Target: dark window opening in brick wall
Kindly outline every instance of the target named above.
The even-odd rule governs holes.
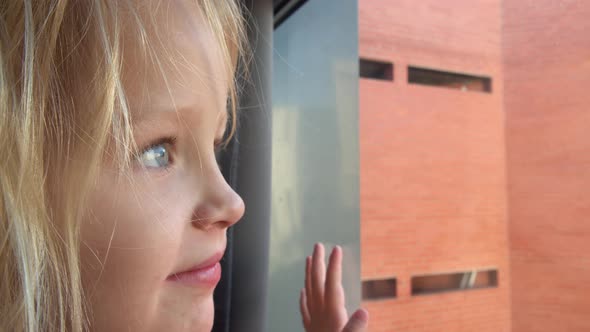
[[[395,277],[390,279],[372,280],[366,280],[362,282],[362,296],[363,300],[374,300],[394,298],[397,296],[397,286]]]
[[[480,271],[474,270],[474,271],[440,274],[417,276],[411,278],[412,295],[419,295],[453,291],[457,291],[473,289],[496,287],[498,286],[497,270],[486,270]]]
[[[492,89],[491,77],[480,76],[443,71],[409,66],[408,69],[408,83],[415,84],[442,87],[467,91],[474,91],[491,93]]]
[[[381,80],[393,81],[393,64],[388,62],[379,61],[361,58],[359,64],[359,73],[361,78],[365,78]]]

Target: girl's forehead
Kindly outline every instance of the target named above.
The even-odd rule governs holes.
[[[160,10],[149,15],[150,24],[145,24],[143,32],[128,28],[124,37],[124,46],[122,78],[125,91],[132,112],[137,116],[144,112],[171,109],[186,108],[192,105],[225,110],[229,83],[227,72],[219,44],[204,18],[198,10],[189,10],[179,1],[171,1],[166,10]]]

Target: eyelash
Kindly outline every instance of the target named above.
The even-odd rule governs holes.
[[[174,162],[174,158],[173,154],[175,145],[177,140],[177,136],[166,136],[158,139],[150,143],[143,148],[138,151],[140,151],[137,155],[138,157],[148,150],[153,148],[159,145],[166,144],[170,145],[173,148],[169,151],[171,160],[170,165],[162,169],[164,170],[168,170]],[[218,159],[218,155],[223,149],[224,145],[222,140],[214,140],[214,149],[215,157],[218,166],[221,170],[221,162],[219,157]]]
[[[158,139],[150,143],[140,150],[140,154],[159,145],[166,144],[168,144],[174,147],[177,139],[175,136],[167,136]]]

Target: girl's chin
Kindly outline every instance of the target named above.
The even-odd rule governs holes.
[[[162,331],[211,331],[214,320],[214,309],[213,294],[207,294],[207,296],[200,296],[191,298],[187,291],[181,301],[180,297],[175,304],[176,310],[170,312],[175,316],[170,318],[172,322],[183,322],[182,326],[178,326],[178,329],[170,327],[173,326],[163,327]],[[169,313],[170,307],[162,309]]]

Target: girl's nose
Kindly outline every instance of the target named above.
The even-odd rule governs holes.
[[[195,210],[191,222],[196,227],[206,230],[217,228],[224,229],[233,225],[241,219],[244,213],[245,209],[244,203],[242,199],[229,185],[225,180],[215,163],[212,167],[211,171],[206,173],[202,194],[202,198]]]

